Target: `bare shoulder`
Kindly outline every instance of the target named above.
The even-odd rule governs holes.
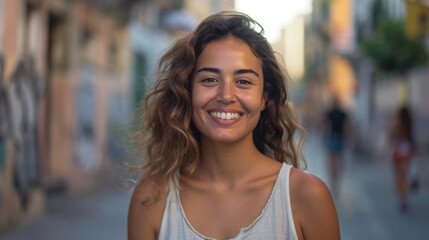
[[[319,178],[311,174],[295,168],[291,169],[290,182],[290,194],[294,220],[298,235],[300,239],[340,239],[340,234],[337,213],[329,190],[324,182]]]
[[[318,198],[320,201],[320,198],[331,198],[330,193],[325,183],[321,179],[314,175],[299,169],[294,168],[291,170],[290,181],[291,192],[294,197],[298,197],[300,200],[305,201],[309,200],[311,204],[313,198]]]
[[[166,191],[163,188],[165,185],[160,176],[153,176],[146,181],[137,185],[133,191],[129,206],[128,217],[128,240],[147,239],[156,239],[161,223],[163,211],[165,204]]]

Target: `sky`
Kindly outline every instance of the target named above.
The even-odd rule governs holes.
[[[265,36],[270,42],[274,42],[278,40],[280,35],[280,29],[285,26],[296,16],[300,14],[305,14],[311,12],[311,0],[235,0],[235,6],[236,10],[243,12],[247,14],[261,24],[265,31]]]

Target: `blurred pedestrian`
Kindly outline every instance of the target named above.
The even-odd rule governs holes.
[[[298,168],[304,164],[300,144],[296,144],[294,136],[300,128],[289,103],[286,84],[288,79],[282,70],[271,47],[263,35],[263,28],[249,16],[236,12],[223,12],[208,17],[194,31],[178,40],[161,58],[158,67],[158,77],[151,92],[145,95],[142,128],[137,133],[137,148],[143,151],[145,161],[133,169],[145,172],[134,188],[128,215],[128,239],[263,239],[339,239],[339,227],[335,208],[327,187],[320,179]]]
[[[415,141],[414,141],[411,111],[408,105],[407,106],[400,107],[393,117],[390,125],[389,136],[389,141],[391,148],[391,156],[394,173],[395,185],[399,203],[399,212],[407,212],[409,205],[408,199],[409,187],[410,187],[409,178],[410,164],[415,151]]]
[[[342,108],[340,100],[336,97],[333,100],[331,105],[326,112],[324,117],[323,130],[323,137],[324,143],[327,153],[327,167],[329,178],[329,183],[331,190],[335,195],[339,195],[339,184],[342,174],[344,166],[344,152],[346,141],[350,136],[351,132],[350,122],[349,117],[346,111]]]

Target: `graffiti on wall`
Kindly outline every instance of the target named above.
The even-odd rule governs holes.
[[[76,133],[74,158],[76,165],[85,172],[91,173],[97,169],[98,164],[96,140],[95,139],[95,122],[96,104],[94,86],[94,70],[89,66],[85,66],[81,68],[80,77],[80,82],[75,93],[76,109]]]
[[[108,113],[108,122],[106,152],[111,160],[118,162],[121,162],[125,158],[126,154],[124,149],[123,142],[126,137],[127,132],[127,128],[126,126],[129,120],[130,114],[130,109],[131,105],[129,99],[126,95],[119,93],[115,93],[109,96]]]
[[[12,145],[15,150],[14,161],[14,186],[22,201],[23,206],[25,207],[29,196],[29,192],[31,188],[40,184],[39,162],[38,131],[38,105],[42,92],[41,82],[36,71],[32,57],[28,57],[21,60],[18,64],[10,79],[8,87],[6,91],[7,101],[7,112],[8,131],[6,138],[11,141]]]

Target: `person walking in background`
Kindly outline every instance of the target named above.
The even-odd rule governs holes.
[[[145,97],[143,104],[143,117],[139,124],[140,128],[135,132],[136,148],[144,162],[130,163],[132,172],[143,173],[133,191],[128,214],[128,240],[173,239],[190,239],[194,240],[213,239],[340,239],[339,225],[335,207],[327,187],[320,179],[300,169],[306,163],[302,157],[301,146],[294,141],[296,133],[301,128],[288,101],[287,76],[280,66],[270,45],[263,35],[263,28],[247,15],[236,12],[222,12],[208,17],[192,32],[182,37],[162,56],[158,65],[158,77],[151,91]]]
[[[389,132],[389,141],[391,148],[391,156],[394,172],[395,186],[399,202],[399,211],[403,213],[407,211],[409,207],[408,199],[409,187],[409,170],[411,161],[415,151],[415,145],[413,133],[411,111],[408,106],[403,106],[394,115],[391,122]]]
[[[350,132],[351,130],[349,117],[345,110],[342,109],[341,104],[339,99],[335,97],[332,102],[332,104],[325,114],[323,124],[323,139],[324,143],[327,153],[327,169],[329,177],[329,183],[331,190],[335,195],[339,195],[339,180],[341,177],[344,166],[344,150],[347,138],[349,138]]]

